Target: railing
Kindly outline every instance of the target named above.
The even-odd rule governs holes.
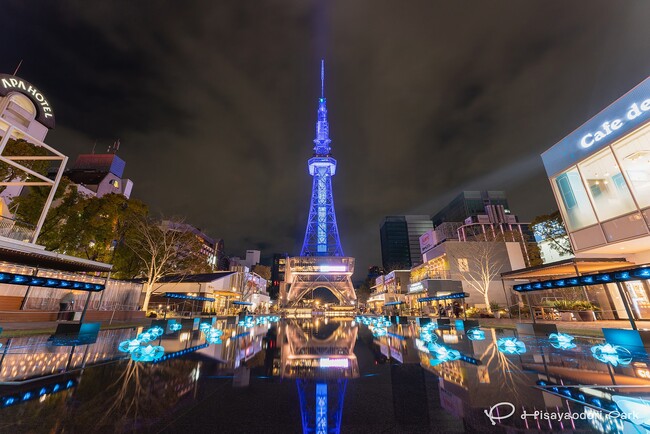
[[[6,217],[0,216],[0,236],[20,241],[31,242],[35,231],[35,226],[28,223]]]

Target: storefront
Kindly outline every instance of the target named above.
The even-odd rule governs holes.
[[[591,260],[594,264],[601,260],[602,269],[589,270],[596,273],[606,271],[618,260],[620,268],[650,264],[650,77],[641,83],[541,155],[559,209],[562,215],[577,262]],[[586,300],[603,313],[602,319],[623,319],[629,315],[621,308],[625,304],[630,305],[630,314],[637,320],[650,320],[650,287],[648,279],[622,279],[619,286],[605,281],[598,285],[583,285],[581,290]],[[574,270],[560,273],[564,277],[583,275],[576,266]],[[533,272],[527,279],[533,283],[550,276],[535,276]],[[506,277],[523,276],[525,270],[515,270]]]

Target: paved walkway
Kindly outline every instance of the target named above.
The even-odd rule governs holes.
[[[59,323],[56,321],[49,321],[47,322],[4,322],[0,323],[0,327],[3,331],[0,337],[4,337],[7,333],[6,332],[16,331],[27,332],[45,332],[54,331]],[[133,326],[137,326],[149,324],[152,320],[151,318],[143,318],[141,319],[121,321],[113,320],[112,323],[108,320],[104,321],[99,321],[102,329],[111,328],[117,328]]]

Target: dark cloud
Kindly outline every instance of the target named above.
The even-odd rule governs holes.
[[[526,220],[555,206],[538,155],[649,74],[650,30],[646,23],[650,8],[648,2],[561,1],[352,1],[160,2],[9,1],[4,3],[0,70],[11,73],[20,59],[25,59],[19,74],[39,86],[53,102],[58,124],[47,140],[71,155],[89,151],[96,140],[100,150],[120,137],[128,174],[135,182],[135,196],[147,201],[156,212],[187,216],[189,221],[216,237],[224,237],[229,252],[240,254],[247,248],[263,246],[265,255],[277,251],[298,252],[303,237],[311,183],[305,167],[311,152],[319,87],[318,58],[327,59],[327,92],[333,151],[340,164],[333,188],[345,253],[358,257],[358,268],[380,262],[378,226],[383,215],[410,212],[432,213],[463,188],[507,189],[512,209]]]

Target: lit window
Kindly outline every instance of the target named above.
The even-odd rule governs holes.
[[[640,207],[644,208],[650,206],[650,126],[646,126],[641,130],[619,143],[613,146],[614,151],[618,160],[620,163],[634,195]]]
[[[624,178],[610,149],[606,148],[578,165],[587,188],[587,192],[591,198],[598,216],[601,221],[606,220],[629,213],[637,210]]]
[[[458,261],[458,268],[460,272],[469,272],[469,268],[468,259],[466,258],[458,258],[457,263]]]
[[[564,212],[565,222],[569,231],[574,231],[597,223],[597,221],[585,189],[577,169],[571,168],[555,178],[554,183],[554,187],[560,199],[560,206]]]

